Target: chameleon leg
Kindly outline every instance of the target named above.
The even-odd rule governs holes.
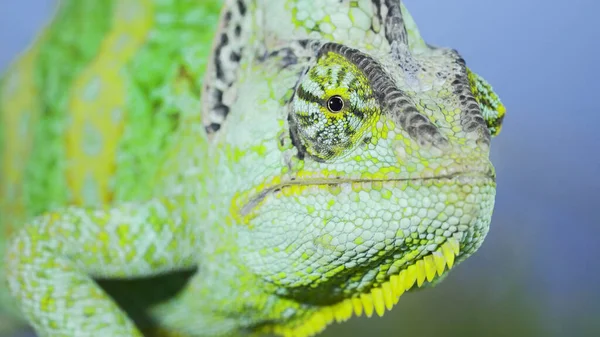
[[[133,322],[95,282],[94,278],[125,278],[154,275],[178,269],[188,268],[194,264],[193,254],[196,236],[189,232],[189,227],[184,225],[183,217],[175,212],[175,202],[171,200],[153,200],[148,202],[125,204],[110,208],[95,210],[79,208],[69,208],[56,212],[48,213],[36,218],[28,224],[10,241],[6,255],[7,275],[9,290],[16,299],[22,311],[40,336],[142,336]]]

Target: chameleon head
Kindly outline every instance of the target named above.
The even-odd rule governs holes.
[[[248,106],[260,107],[268,97],[282,97],[277,112],[271,113],[272,107],[259,109],[262,116],[251,116],[266,122],[254,127],[254,151],[240,151],[238,161],[248,163],[244,172],[237,174],[251,183],[251,188],[239,190],[232,203],[235,222],[244,228],[237,237],[240,254],[248,269],[274,287],[279,296],[302,305],[333,309],[330,315],[343,319],[350,311],[371,313],[389,309],[403,292],[429,282],[477,250],[488,231],[495,197],[495,172],[489,159],[490,139],[499,132],[505,109],[486,81],[469,70],[457,51],[423,45],[418,47],[393,41],[387,48],[375,49],[364,46],[317,41],[306,44],[313,57],[300,58],[267,76],[270,90],[264,99],[244,99],[232,112]],[[246,130],[223,129],[239,138]],[[257,89],[253,86],[240,95],[254,95]],[[262,152],[262,160],[246,159],[257,156],[255,152]],[[277,132],[268,131],[269,123],[278,127]]]

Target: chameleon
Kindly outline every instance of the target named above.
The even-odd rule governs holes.
[[[437,284],[450,270],[477,251],[489,231],[496,193],[496,172],[489,158],[491,141],[501,130],[506,109],[489,83],[469,68],[457,50],[426,44],[405,5],[400,0],[103,0],[62,0],[50,22],[4,74],[0,83],[0,206],[1,250],[0,331],[29,324],[39,336],[256,336],[268,334],[303,337],[315,335],[331,324],[361,315],[382,315],[397,304],[402,294]]]

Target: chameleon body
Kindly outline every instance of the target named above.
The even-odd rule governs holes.
[[[272,334],[303,337],[316,334],[333,321],[343,321],[354,315],[381,315],[397,303],[402,293],[437,281],[446,271],[478,250],[488,231],[495,195],[495,171],[489,159],[490,141],[500,130],[505,109],[487,82],[469,69],[456,51],[425,44],[405,6],[397,0],[196,1],[188,0],[63,0],[54,18],[29,49],[5,72],[0,87],[0,225],[3,231],[2,326],[26,320],[40,336],[220,336]]]

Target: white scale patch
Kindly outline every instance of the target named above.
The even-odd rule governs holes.
[[[321,97],[325,95],[325,93],[322,89],[320,85],[312,80],[310,77],[306,77],[303,81],[302,86],[306,91],[317,97]]]
[[[83,133],[84,133],[83,142],[81,145],[84,153],[89,156],[96,156],[101,153],[102,147],[103,137],[101,132],[87,119],[84,124],[84,128]]]
[[[345,75],[340,84],[341,86],[345,88],[349,88],[350,84],[356,77],[353,72],[348,71]]]
[[[101,204],[99,193],[99,188],[97,182],[94,177],[92,173],[88,173],[85,177],[81,192],[82,197],[83,199],[83,203],[87,206],[93,206]]]
[[[317,123],[315,123],[305,128],[305,134],[309,136],[310,138],[314,138],[317,134],[319,131],[324,129],[327,122],[327,118],[320,113],[320,111],[316,111],[318,112],[311,112],[311,115],[316,115],[318,119]],[[319,109],[319,105],[315,103],[311,103],[318,109]]]
[[[374,104],[373,100],[371,99],[366,102],[363,100],[357,92],[351,92],[350,95],[350,104],[358,109],[363,110],[366,108],[374,108],[373,104]]]
[[[420,72],[420,66],[413,56],[411,52],[406,45],[397,43],[399,41],[393,41],[391,46],[392,58],[396,64],[400,65],[404,73],[404,80],[408,87],[412,88],[414,92],[415,91],[422,91],[426,88],[421,88],[422,84],[419,78]]]
[[[101,87],[102,81],[100,77],[98,76],[94,76],[88,83],[85,87],[82,96],[83,99],[89,102],[89,101],[93,101],[98,97]]]
[[[337,82],[338,73],[340,72],[341,68],[341,66],[336,64],[328,68],[331,69],[331,75],[329,76],[329,80],[326,84],[326,89],[335,89],[339,87],[339,85]]]

